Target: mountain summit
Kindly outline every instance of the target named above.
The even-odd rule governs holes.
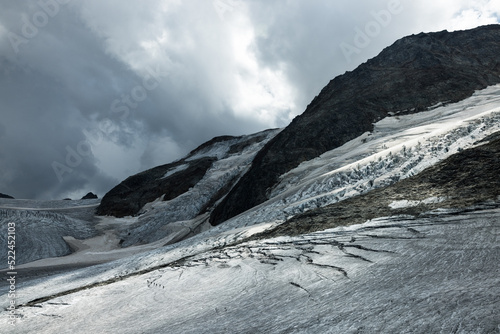
[[[382,51],[379,55],[363,64],[353,71],[337,77],[331,81],[309,105],[304,113],[293,120],[290,125],[269,142],[256,156],[250,169],[211,214],[210,221],[211,225],[217,225],[267,200],[272,189],[277,183],[280,176],[303,162],[317,157],[323,153],[338,147],[368,131],[372,131],[374,123],[387,116],[408,114],[421,112],[439,104],[456,102],[472,95],[474,91],[500,82],[500,25],[489,25],[466,31],[426,33],[404,37]]]

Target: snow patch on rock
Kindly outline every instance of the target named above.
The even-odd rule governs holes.
[[[167,171],[163,177],[159,179],[164,179],[176,173],[184,170],[188,168],[189,166],[189,164],[184,164],[177,166]]]
[[[439,203],[443,202],[446,199],[442,197],[430,197],[423,200],[402,200],[394,201],[389,204],[390,209],[397,209],[404,208],[415,207],[422,204],[430,204]]]

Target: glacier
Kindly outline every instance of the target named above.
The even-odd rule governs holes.
[[[458,103],[438,105],[420,114],[391,116],[377,122],[373,130],[284,174],[277,186],[269,190],[269,200],[215,227],[207,223],[207,215],[197,216],[200,197],[210,196],[213,186],[242,172],[237,168],[248,168],[253,155],[261,146],[252,147],[240,154],[229,154],[229,144],[200,154],[215,155],[220,159],[197,186],[175,199],[165,202],[160,199],[145,206],[140,216],[123,218],[95,217],[81,235],[57,232],[75,251],[61,258],[47,250],[41,259],[18,266],[16,333],[90,332],[101,333],[355,333],[370,332],[427,333],[431,332],[492,333],[500,331],[499,271],[500,245],[500,198],[490,206],[452,210],[435,210],[421,217],[405,216],[380,217],[363,223],[294,236],[247,239],[285,223],[290,217],[387,186],[414,175],[458,152],[476,146],[500,129],[500,85],[489,87]],[[60,226],[62,214],[77,222],[88,215],[88,209],[98,203],[73,201],[60,204],[29,201],[18,202],[1,199],[0,203],[2,226],[14,215],[57,210],[59,215],[48,224],[34,221],[25,236],[41,242],[39,232],[48,226]],[[162,238],[122,248],[119,239],[123,233],[162,223],[173,231]],[[7,320],[8,286],[5,280],[0,285],[1,316]],[[395,208],[419,205],[418,200],[408,199],[390,204]],[[176,243],[175,238],[197,228],[199,232]],[[13,330],[6,321],[0,321],[0,332]],[[442,198],[430,197],[422,201],[439,204]],[[96,258],[104,258],[106,263],[94,264]]]

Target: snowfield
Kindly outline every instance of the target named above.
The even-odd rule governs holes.
[[[417,218],[410,216],[383,217],[360,224],[295,236],[286,236],[248,241],[244,239],[283,223],[289,217],[386,186],[416,174],[457,152],[474,146],[500,129],[500,84],[478,92],[462,102],[441,106],[420,114],[388,117],[376,123],[373,131],[301,165],[282,176],[281,181],[271,192],[268,201],[216,227],[208,226],[206,214],[197,216],[203,203],[232,178],[242,175],[263,143],[250,146],[240,154],[231,153],[227,142],[197,154],[220,158],[200,182],[188,192],[170,201],[156,201],[145,205],[140,216],[123,218],[103,217],[81,220],[97,202],[87,202],[88,208],[78,201],[60,201],[49,204],[0,200],[0,219],[2,224],[32,216],[18,231],[26,240],[42,244],[49,232],[55,236],[48,243],[48,250],[64,244],[74,252],[70,255],[54,258],[63,254],[45,250],[38,261],[19,265],[16,286],[16,328],[8,324],[8,283],[0,283],[0,305],[3,309],[0,332],[33,333],[438,333],[500,333],[500,266],[500,197],[492,207],[478,207],[474,210],[436,210]],[[441,203],[442,197],[429,197],[422,200],[408,199],[389,203],[391,208],[413,207],[423,203]],[[0,246],[7,250],[5,238],[0,236]],[[20,259],[35,260],[31,255],[19,255]],[[277,130],[269,133],[269,139],[276,134]],[[105,263],[89,266],[98,260]]]
[[[296,237],[283,237],[260,241],[254,241],[201,253],[193,257],[153,271],[52,299],[36,305],[20,309],[15,333],[56,333],[64,329],[64,333],[355,333],[363,332],[410,333],[492,333],[499,330],[500,292],[498,259],[500,255],[499,237],[500,233],[499,209],[461,215],[438,215],[425,219],[410,219],[401,218],[381,219],[346,228],[338,228]],[[22,296],[41,294],[42,289],[53,290],[80,276],[84,273],[79,271],[26,288]],[[7,324],[0,324],[1,330],[8,330]]]

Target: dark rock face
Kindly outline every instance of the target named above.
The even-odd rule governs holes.
[[[189,153],[185,158],[175,162],[153,168],[130,177],[114,188],[104,196],[97,210],[97,215],[109,215],[120,217],[138,214],[143,206],[163,196],[164,201],[173,199],[185,193],[199,182],[205,175],[208,170],[220,157],[239,153],[254,144],[268,140],[269,134],[277,131],[277,129],[270,129],[252,135],[235,137],[231,136],[222,136],[216,137],[201,145]],[[228,192],[241,175],[237,175],[226,184],[209,200],[199,213],[203,213],[211,207]],[[228,152],[222,153],[225,149]]]
[[[14,197],[1,193],[0,194],[0,198],[13,199],[14,199]]]
[[[90,199],[96,199],[99,197],[91,192],[90,192],[88,193],[80,199],[83,199],[81,200]]]
[[[429,33],[409,36],[397,41],[374,58],[361,65],[355,70],[333,79],[310,104],[304,113],[294,119],[290,125],[274,138],[258,153],[251,168],[212,213],[210,219],[211,224],[216,225],[267,200],[269,191],[277,183],[279,176],[300,164],[342,145],[365,132],[373,130],[373,123],[393,113],[406,114],[423,111],[441,102],[456,102],[472,95],[474,91],[500,82],[500,25],[490,25],[466,31]]]
[[[170,200],[186,192],[198,182],[205,174],[208,169],[216,159],[214,158],[202,158],[187,163],[184,161],[159,166],[132,176],[123,181],[104,196],[100,205],[97,209],[97,215],[110,215],[118,217],[122,217],[137,214],[144,205],[164,195],[163,200]],[[171,170],[185,164],[189,165],[184,169],[180,170],[167,177],[163,177]]]

